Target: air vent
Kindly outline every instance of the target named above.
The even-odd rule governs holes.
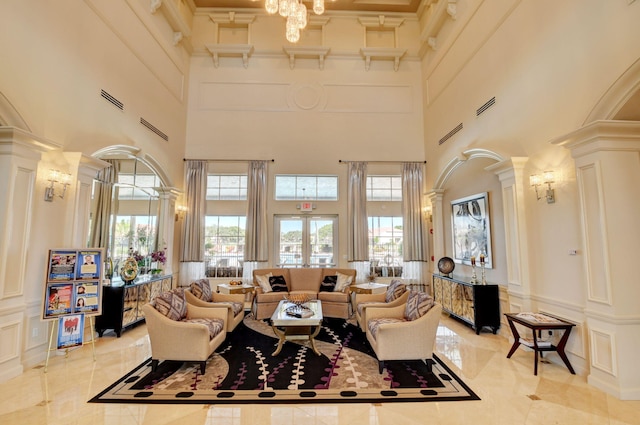
[[[101,92],[101,96],[119,109],[122,110],[124,109],[124,104],[113,96],[104,90],[102,88]]]
[[[463,125],[464,124],[460,123],[453,129],[443,137],[439,140],[439,145],[441,145],[458,132],[463,129]]]
[[[153,125],[143,118],[141,117],[140,119],[140,123],[166,141],[168,141],[168,136]]]
[[[476,116],[478,116],[480,115],[495,104],[496,99],[495,96],[488,101],[486,103],[476,110]]]

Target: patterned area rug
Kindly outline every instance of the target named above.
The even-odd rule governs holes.
[[[316,346],[322,355],[316,355],[306,343],[287,341],[278,356],[271,356],[278,343],[272,329],[266,322],[245,318],[208,361],[205,375],[201,374],[198,364],[169,361],[161,362],[156,371],[152,373],[150,358],[89,401],[91,402],[114,403],[191,403],[214,404],[269,403],[359,403],[478,400],[477,395],[435,356],[430,368],[422,361],[401,361],[385,362],[386,369],[380,375],[377,360],[364,334],[357,326],[339,319],[325,319],[322,329],[316,340]]]

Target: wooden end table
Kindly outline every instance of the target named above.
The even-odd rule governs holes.
[[[515,325],[516,323],[532,330],[533,336],[532,345],[524,344],[534,351],[534,375],[537,375],[538,363],[538,352],[543,358],[543,353],[547,351],[556,351],[570,372],[576,374],[565,353],[565,348],[572,328],[575,324],[550,316],[539,313],[522,313],[518,314],[510,313],[505,313],[509,325],[514,338],[514,342],[507,356],[509,359],[523,341]],[[562,330],[564,331],[557,345],[539,345],[538,337],[543,330]]]
[[[306,303],[313,314],[311,317],[302,318],[291,316],[286,313],[287,308],[294,304],[286,300],[281,300],[278,305],[271,318],[271,324],[275,334],[279,339],[278,346],[271,356],[275,356],[279,354],[286,340],[308,340],[314,353],[321,355],[315,344],[315,338],[320,332],[323,319],[321,300],[313,300]]]

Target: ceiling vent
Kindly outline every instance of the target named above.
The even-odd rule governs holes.
[[[476,116],[480,116],[483,113],[488,109],[494,105],[496,100],[495,96],[488,101],[486,103],[476,110]]]
[[[122,110],[124,109],[124,104],[113,96],[104,90],[102,88],[101,93],[101,97],[105,99],[119,109]]]
[[[153,132],[166,141],[168,141],[168,136],[153,125],[143,118],[141,116],[140,121],[140,123]]]
[[[439,145],[441,145],[458,132],[463,129],[463,125],[464,124],[460,123],[453,129],[439,140]]]

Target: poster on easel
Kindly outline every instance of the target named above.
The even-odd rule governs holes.
[[[44,300],[42,314],[42,320],[56,320],[64,316],[80,314],[88,316],[100,315],[102,308],[102,277],[103,271],[102,262],[104,258],[104,249],[100,248],[68,249],[49,249],[47,272],[44,290]]]
[[[82,346],[84,342],[84,314],[76,314],[58,318],[58,329],[57,350],[66,349],[78,346]]]

